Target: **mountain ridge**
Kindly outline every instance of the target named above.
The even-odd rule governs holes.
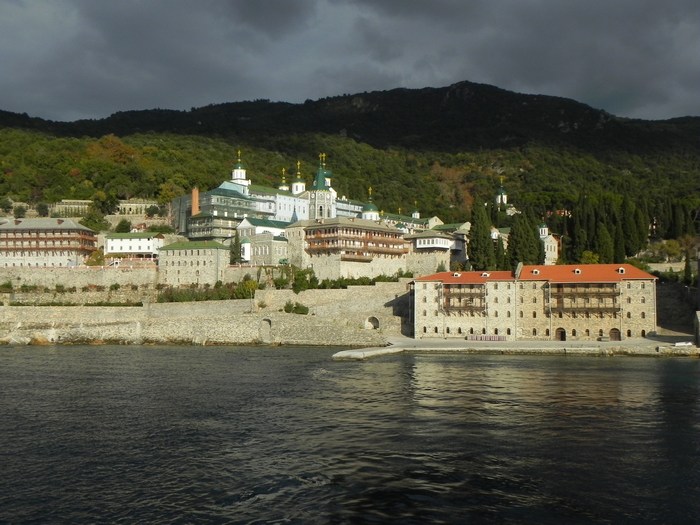
[[[700,131],[700,117],[687,116],[664,120],[644,120],[619,117],[568,98],[545,95],[515,93],[492,85],[462,81],[443,88],[400,88],[328,97],[302,103],[274,102],[263,100],[218,103],[187,110],[154,109],[118,111],[106,118],[60,122],[0,110],[0,126],[30,129],[63,136],[100,136],[111,134],[122,136],[136,133],[163,132],[211,136],[250,135],[259,140],[261,135],[278,135],[288,133],[315,133],[340,134],[379,148],[395,147],[449,151],[518,147],[534,142],[588,149],[619,149],[630,152],[683,147],[700,151],[695,135]]]

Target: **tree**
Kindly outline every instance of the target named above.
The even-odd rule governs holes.
[[[241,243],[238,231],[236,230],[234,238],[231,243],[230,248],[230,264],[237,264],[242,262]]]
[[[615,228],[614,251],[613,262],[617,263],[621,263],[625,262],[626,256],[625,243],[625,239],[623,229],[622,221],[616,221]]]
[[[98,232],[103,231],[107,231],[110,229],[110,225],[101,212],[93,206],[91,206],[86,214],[79,222],[81,224],[94,231]]]
[[[490,224],[484,207],[476,205],[473,209],[472,214],[472,222],[469,235],[468,250],[469,260],[473,270],[482,270],[493,269],[495,266],[495,255],[493,242],[490,235]]]
[[[48,217],[49,213],[49,207],[47,203],[43,202],[37,204],[36,209],[37,212],[40,217]]]
[[[506,270],[510,269],[507,261],[503,240],[500,235],[496,243],[495,253],[496,269],[499,270]]]
[[[598,223],[596,242],[596,251],[599,256],[600,263],[610,263],[614,262],[614,248],[612,236],[611,236],[607,227],[602,222]]]
[[[692,269],[690,263],[690,250],[686,250],[685,255],[684,271],[684,275],[683,280],[686,285],[692,285]]]
[[[117,225],[115,226],[114,231],[117,233],[127,233],[131,232],[132,227],[132,223],[129,220],[125,219],[121,219]]]
[[[108,194],[104,191],[100,190],[93,195],[92,199],[94,207],[98,210],[104,215],[109,215],[115,212],[118,208],[118,199],[114,195]]]
[[[538,230],[532,220],[527,215],[521,214],[514,218],[509,238],[507,256],[506,258],[511,269],[514,270],[521,261],[524,264],[542,264],[543,252],[542,244],[538,235]]]
[[[19,205],[21,206],[16,206],[13,210],[13,214],[15,218],[24,218],[26,215],[27,209],[25,206]]]
[[[155,216],[160,214],[160,207],[156,205],[152,205],[147,207],[145,211],[146,217],[151,218]]]
[[[7,213],[11,212],[13,208],[13,204],[11,200],[6,197],[4,197],[0,199],[0,208],[3,212]]]
[[[585,250],[582,254],[580,260],[581,264],[599,264],[599,255],[589,250]]]

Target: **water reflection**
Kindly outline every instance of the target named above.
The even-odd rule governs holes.
[[[332,349],[272,348],[73,347],[0,349],[1,416],[0,440],[4,445],[4,475],[0,484],[1,521],[28,522],[104,521],[278,523],[423,523],[506,522],[513,523],[644,522],[697,522],[700,497],[699,391],[700,363],[696,360],[448,355],[401,355],[360,363],[331,361]]]

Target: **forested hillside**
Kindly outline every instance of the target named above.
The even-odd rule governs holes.
[[[334,172],[333,187],[348,198],[365,199],[371,185],[375,202],[383,212],[409,212],[415,205],[424,215],[437,215],[447,223],[470,219],[473,205],[492,201],[501,183],[507,190],[510,202],[538,221],[546,220],[555,232],[567,234],[574,243],[571,220],[564,220],[563,210],[578,217],[594,215],[585,228],[594,228],[631,212],[640,220],[654,224],[653,235],[669,237],[691,233],[700,203],[700,118],[684,118],[656,122],[621,119],[572,100],[508,92],[494,87],[464,82],[445,88],[413,90],[404,89],[342,96],[296,104],[256,101],[215,105],[184,111],[157,110],[121,112],[102,120],[61,123],[0,111],[0,196],[34,205],[67,198],[94,199],[149,197],[165,203],[197,186],[206,191],[227,179],[239,148],[250,179],[257,184],[278,185],[283,169],[294,174],[297,160],[302,162],[302,174],[310,182],[320,152],[327,153],[327,167]],[[493,223],[510,226],[510,220],[492,210]]]

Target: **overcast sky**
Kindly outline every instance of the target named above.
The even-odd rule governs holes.
[[[658,119],[700,114],[700,0],[0,0],[0,109],[56,120],[105,117],[119,110],[162,108],[188,109],[214,103],[261,99],[295,102],[337,95],[396,88],[442,87],[464,80],[490,84],[517,92],[568,97],[619,116]]]

